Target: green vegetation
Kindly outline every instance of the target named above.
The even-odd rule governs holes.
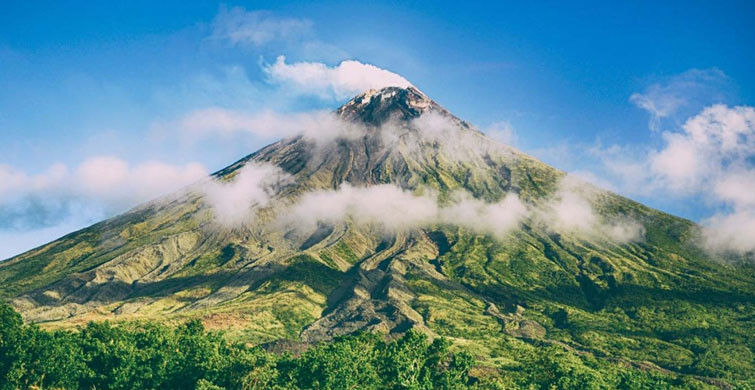
[[[696,380],[603,363],[552,347],[522,357],[522,363],[513,370],[501,371],[476,366],[473,356],[464,352],[451,352],[449,341],[440,337],[430,342],[424,333],[410,331],[392,343],[375,334],[364,333],[338,338],[332,343],[313,346],[299,356],[273,354],[260,348],[229,342],[219,333],[206,332],[199,321],[193,320],[175,328],[147,323],[134,323],[115,326],[107,322],[91,323],[76,331],[44,331],[33,325],[24,325],[20,316],[6,304],[0,307],[0,390],[31,389],[361,389],[644,389],[704,389],[710,386]]]
[[[755,289],[752,264],[729,265],[712,263],[690,249],[668,252],[650,237],[646,243],[611,246],[596,242],[569,242],[556,236],[520,234],[506,242],[460,234],[451,229],[447,234],[448,250],[435,261],[441,271],[457,284],[451,289],[448,283],[434,285],[420,274],[410,275],[410,286],[420,295],[414,306],[423,316],[427,325],[439,335],[480,341],[482,353],[505,365],[505,356],[519,356],[527,350],[539,351],[543,345],[562,345],[600,360],[629,362],[652,365],[656,369],[746,388],[755,386],[755,322]],[[503,332],[524,339],[525,343],[505,343],[489,322],[491,310],[482,310],[478,296],[500,308],[501,314],[496,313]],[[545,327],[545,336],[522,334],[521,324],[533,321]],[[674,233],[674,227],[665,226],[667,232]]]

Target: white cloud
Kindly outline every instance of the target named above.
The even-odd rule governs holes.
[[[170,192],[199,180],[207,175],[206,169],[198,163],[190,163],[182,166],[153,161],[132,165],[118,158],[112,157],[95,157],[87,160],[77,167],[73,175],[73,180],[79,187],[73,190],[84,196],[115,205],[127,205],[145,201]]]
[[[408,130],[389,123],[387,131],[383,129],[382,133],[384,142],[389,145],[400,140],[407,143],[410,148],[418,148],[423,144],[429,144],[435,148],[439,148],[443,157],[455,161],[468,161],[481,158],[487,154],[506,154],[511,153],[513,149],[499,143],[492,142],[481,133],[474,129],[464,128],[460,122],[452,117],[436,111],[427,111],[409,123]]]
[[[733,170],[716,179],[713,185],[713,191],[715,196],[722,201],[739,208],[744,208],[755,207],[755,169],[749,169],[747,170]]]
[[[747,106],[729,106],[717,104],[706,107],[688,119],[676,131],[667,131],[662,134],[664,144],[659,148],[648,148],[642,151],[616,146],[605,148],[596,147],[591,151],[603,162],[603,166],[615,178],[623,192],[675,199],[700,197],[711,207],[720,211],[700,222],[704,225],[705,243],[709,248],[718,251],[730,250],[741,253],[755,251],[755,228],[751,219],[755,214],[755,141],[755,108]]]
[[[684,99],[680,96],[665,94],[659,86],[655,84],[655,88],[651,87],[645,94],[635,93],[630,96],[630,102],[647,111],[651,114],[651,119],[649,125],[651,129],[656,130],[659,128],[661,120],[673,114],[678,108],[684,104]]]
[[[33,239],[35,231],[47,239],[55,238],[48,235],[67,229],[74,230],[135,205],[168,193],[200,180],[207,175],[206,169],[199,164],[173,165],[155,161],[132,165],[121,159],[109,156],[101,156],[87,159],[73,169],[63,164],[55,164],[40,174],[29,174],[12,167],[0,165],[0,241],[9,240],[15,237],[31,242],[42,243]],[[4,252],[9,255],[14,253]]]
[[[440,222],[447,224],[456,224],[481,233],[488,233],[498,237],[503,237],[512,230],[519,226],[519,224],[530,212],[515,194],[508,194],[501,201],[494,203],[486,203],[465,193],[459,193],[455,201],[440,209]]]
[[[342,61],[339,65],[332,67],[322,63],[312,62],[285,63],[285,56],[278,56],[275,62],[264,67],[264,70],[272,82],[282,84],[300,93],[340,99],[351,97],[370,89],[377,89],[390,86],[395,86],[404,88],[412,85],[408,80],[397,74],[370,64],[366,64],[353,60]]]
[[[570,177],[562,181],[560,189],[553,199],[541,207],[524,205],[515,194],[509,194],[496,203],[486,203],[462,191],[453,194],[447,202],[439,203],[436,196],[425,194],[413,194],[394,185],[387,184],[365,187],[354,187],[346,183],[337,190],[314,191],[303,194],[289,209],[280,214],[277,226],[296,230],[304,234],[313,232],[319,223],[336,224],[349,220],[356,224],[376,226],[387,232],[405,231],[440,224],[460,226],[475,232],[502,238],[518,227],[525,218],[533,216],[548,229],[563,234],[571,234],[584,238],[604,238],[623,243],[644,240],[644,226],[627,216],[602,217],[593,207],[593,193],[584,192],[585,185]]]
[[[416,196],[393,185],[379,185],[367,187],[353,187],[345,183],[339,190],[315,191],[304,194],[285,216],[286,222],[295,224],[308,229],[314,228],[318,221],[333,224],[344,221],[349,217],[359,224],[377,224],[390,231],[404,230],[429,223],[435,220],[437,212],[436,202],[431,198],[424,196]]]
[[[703,221],[705,245],[712,250],[726,252],[731,251],[737,253],[744,254],[748,253],[752,254],[755,249],[755,208],[751,207],[742,208],[730,213],[719,213]]]
[[[652,151],[647,145],[615,144],[607,146],[598,141],[592,144],[563,144],[553,149],[542,149],[538,154],[544,157],[555,156],[559,165],[569,167],[569,174],[602,188],[629,196],[651,197],[654,193],[660,189],[660,184],[650,166],[650,155]],[[663,189],[668,192],[668,188]]]
[[[511,124],[507,121],[502,121],[491,124],[484,131],[486,135],[495,140],[504,144],[512,146],[516,144],[517,140],[516,134]]]
[[[216,222],[225,227],[232,227],[239,226],[252,220],[257,209],[266,205],[274,194],[284,185],[291,181],[291,177],[276,166],[259,164],[248,164],[243,167],[228,181],[214,179],[202,184],[201,189],[204,194],[204,201],[211,209],[215,217]]]
[[[317,111],[283,114],[272,111],[266,111],[250,113],[216,107],[193,111],[174,121],[160,124],[161,128],[169,128],[179,131],[179,138],[192,142],[214,136],[231,137],[241,134],[264,140],[271,140],[300,135],[319,146],[324,145],[336,139],[356,139],[365,135],[370,131],[364,124],[344,120],[329,111]],[[379,131],[383,143],[386,148],[395,148],[400,142],[411,151],[417,150],[423,144],[431,143],[442,149],[444,157],[459,161],[465,160],[493,152],[504,153],[511,150],[503,145],[492,143],[477,131],[461,128],[460,123],[449,116],[433,111],[429,111],[408,122],[390,121],[383,123]]]
[[[58,163],[53,165],[45,172],[35,175],[29,175],[8,165],[0,165],[0,202],[4,202],[24,196],[29,193],[46,191],[51,188],[61,185],[65,179],[70,174],[67,166]]]
[[[268,11],[248,11],[242,7],[233,7],[229,9],[225,6],[221,5],[219,12],[214,19],[211,26],[212,30],[210,39],[224,40],[234,46],[239,45],[249,45],[259,47],[273,42],[297,40],[312,33],[312,22],[306,19],[279,17]]]
[[[575,176],[568,175],[559,182],[558,189],[551,200],[537,213],[540,218],[550,229],[560,233],[571,233],[586,237],[607,237],[618,242],[631,242],[644,240],[645,227],[627,216],[613,216],[609,218],[601,216],[595,209],[593,205],[597,192]]]
[[[704,194],[728,209],[704,221],[707,245],[714,250],[731,250],[742,253],[755,251],[755,192],[755,108],[743,106],[733,107],[715,105],[705,109],[698,115],[688,120],[683,127],[684,131],[684,141],[689,149],[693,151],[699,171],[695,173],[698,177],[699,186],[693,190]]]
[[[657,174],[656,179],[665,182],[673,190],[680,193],[692,192],[698,190],[701,183],[705,178],[706,165],[705,156],[701,155],[702,151],[685,135],[676,133],[663,133],[666,145],[663,149],[651,153],[649,157],[650,171],[646,172]]]
[[[345,122],[329,111],[316,111],[291,114],[282,114],[271,111],[248,113],[220,108],[208,108],[191,112],[170,125],[176,127],[192,142],[203,137],[218,135],[227,137],[237,134],[247,134],[260,139],[277,139],[300,135],[315,143],[324,143],[340,137],[347,138],[357,137],[363,134],[363,129],[353,123]]]
[[[217,15],[210,24],[210,31],[206,41],[232,47],[246,49],[250,52],[267,56],[285,53],[316,61],[337,61],[348,57],[348,53],[338,47],[318,39],[313,22],[305,18],[285,16],[270,11],[258,10],[249,10],[239,6],[229,8],[221,5]]]
[[[680,112],[683,116],[690,113],[684,109],[698,110],[703,106],[720,101],[724,96],[721,92],[721,87],[728,82],[728,78],[720,69],[713,68],[709,69],[691,69],[687,71],[652,84],[642,93],[635,93],[630,96],[630,102],[650,113],[651,117],[649,125],[652,130],[659,130],[664,119],[673,118]]]
[[[438,224],[449,224],[461,226],[477,232],[492,234],[501,237],[517,226],[527,213],[526,207],[521,203],[516,195],[509,195],[499,202],[490,204],[477,200],[466,194],[459,194],[448,204],[440,205],[435,197],[427,194],[417,195],[393,185],[386,184],[367,187],[354,187],[345,183],[337,190],[318,191],[306,193],[287,211],[281,215],[279,223],[284,226],[306,232],[312,232],[319,223],[334,224],[350,220],[357,224],[367,224],[377,226],[389,232],[403,231]]]
[[[662,182],[675,190],[685,193],[708,193],[716,197],[715,187],[717,182],[734,173],[739,172],[752,164],[751,160],[755,155],[755,108],[742,106],[730,107],[722,105],[714,105],[706,108],[697,115],[687,120],[682,127],[683,132],[664,133],[665,147],[650,154],[650,167]],[[711,194],[709,188],[714,190]]]
[[[157,161],[153,161],[132,165],[120,158],[109,156],[97,156],[85,160],[73,170],[62,164],[54,164],[45,172],[33,176],[8,166],[0,166],[0,204],[10,202],[28,196],[44,198],[65,197],[80,197],[103,203],[104,205],[118,208],[148,200],[199,180],[207,175],[206,169],[198,163],[191,163],[184,165],[173,165]]]

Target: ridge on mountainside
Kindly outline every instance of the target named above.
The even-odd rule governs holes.
[[[566,174],[505,145],[498,144],[415,89],[390,87],[361,94],[334,112],[342,128],[328,140],[305,134],[278,141],[213,174],[213,181],[234,183],[248,166],[274,166],[285,179],[266,189],[266,202],[258,204],[246,223],[219,227],[201,183],[92,226],[0,263],[0,298],[7,299],[28,320],[49,327],[67,327],[93,320],[154,320],[171,323],[199,317],[210,329],[226,329],[230,337],[258,344],[283,339],[317,342],[361,330],[395,333],[417,328],[433,336],[444,336],[499,365],[512,364],[508,352],[536,350],[544,345],[555,345],[594,356],[691,375],[741,380],[755,368],[752,318],[755,314],[755,277],[750,264],[723,264],[696,246],[697,225],[586,184],[577,184],[575,193],[586,194],[579,206],[594,209],[595,228],[587,231],[550,226],[542,215],[563,192]],[[351,214],[341,219],[320,219],[308,230],[304,224],[282,225],[276,222],[311,193],[336,194],[345,187],[356,191],[383,186],[397,189],[390,194],[436,200],[444,217],[392,229]],[[467,218],[466,211],[493,216],[509,198],[535,210],[504,231]],[[474,208],[453,208],[461,193]],[[637,234],[629,238],[628,226]]]

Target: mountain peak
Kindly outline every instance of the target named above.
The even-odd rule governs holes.
[[[418,117],[427,110],[436,109],[446,111],[414,86],[405,88],[397,87],[387,87],[380,89],[371,89],[357,96],[339,108],[336,112],[340,117],[349,120],[360,120],[366,123],[378,125],[389,119],[401,119],[406,120]]]

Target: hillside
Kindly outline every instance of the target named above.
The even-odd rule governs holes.
[[[718,385],[751,383],[755,367],[755,270],[751,264],[717,258],[697,247],[697,225],[579,181],[510,147],[495,142],[418,91],[392,87],[359,95],[335,112],[330,132],[309,133],[275,142],[216,173],[210,179],[0,263],[0,295],[28,320],[48,328],[70,327],[92,321],[155,321],[172,325],[199,318],[207,328],[225,330],[230,339],[257,344],[286,339],[312,344],[360,330],[397,334],[413,329],[452,340],[456,346],[483,358],[486,365],[516,369],[519,356],[555,346],[573,353],[649,370],[687,375]],[[260,192],[250,213],[247,197],[231,197],[222,213],[213,200],[215,190],[257,175],[265,178],[248,189]]]

